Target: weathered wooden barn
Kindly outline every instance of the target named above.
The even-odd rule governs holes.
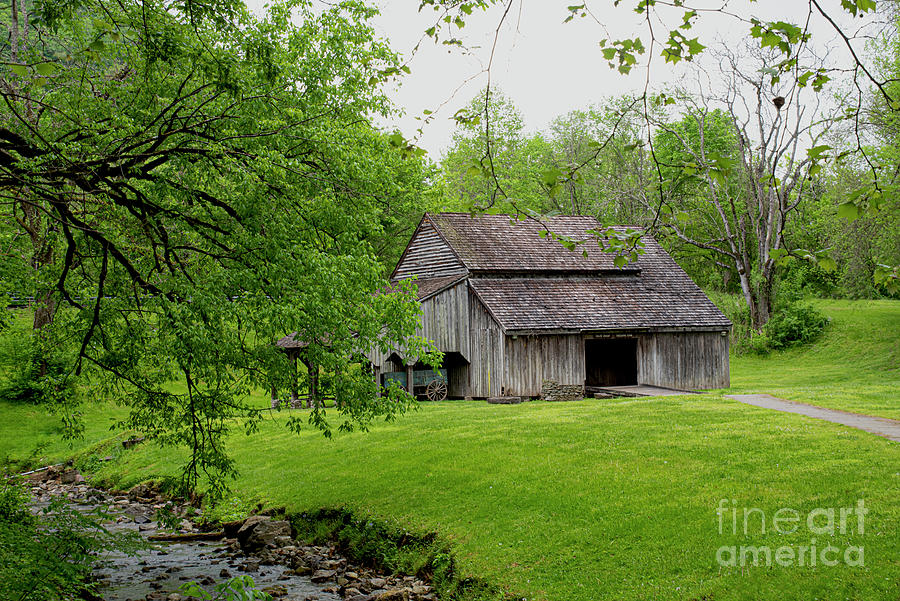
[[[614,267],[614,257],[600,249],[588,231],[603,228],[595,218],[582,216],[554,217],[544,222],[552,232],[576,240],[587,240],[575,253],[540,233],[547,228],[534,220],[513,223],[508,215],[425,214],[391,276],[393,280],[416,278],[423,313],[420,334],[432,340],[444,354],[450,397],[543,396],[580,394],[584,388],[641,384],[686,390],[727,387],[729,383],[728,334],[732,324],[651,236],[643,236],[645,251],[637,261],[620,268]],[[401,348],[390,354],[372,353],[369,357],[377,373],[397,372],[426,366],[409,366]]]

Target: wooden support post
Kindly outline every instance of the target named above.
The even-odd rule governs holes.
[[[318,386],[319,380],[318,366],[311,362],[307,362],[307,366],[309,375],[309,398],[307,402],[307,408],[315,407],[318,408],[320,407]]]
[[[408,363],[406,367],[407,379],[407,390],[411,395],[414,394],[414,365]]]
[[[292,357],[293,371],[292,378],[291,401],[291,408],[295,407],[299,397],[298,392],[298,370],[297,359],[296,355]]]
[[[380,370],[380,366],[374,366],[373,370],[374,372],[374,377],[376,385],[376,398],[381,398],[381,391]]]

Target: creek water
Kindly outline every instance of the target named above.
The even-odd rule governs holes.
[[[120,553],[111,553],[103,557],[95,573],[101,582],[100,593],[105,601],[135,601],[150,598],[167,598],[164,594],[177,593],[185,583],[194,582],[209,592],[218,584],[237,576],[248,575],[252,577],[255,589],[268,590],[281,599],[301,601],[310,600],[335,601],[341,598],[336,595],[324,592],[307,578],[287,573],[288,567],[275,565],[271,566],[259,565],[257,560],[233,553],[221,543],[193,542],[181,543],[157,543],[151,548],[130,556]],[[113,529],[123,528],[122,523],[112,525]],[[245,571],[249,564],[251,571]]]
[[[192,542],[152,542],[134,555],[117,552],[107,553],[100,557],[94,574],[99,583],[99,594],[106,601],[121,601],[166,600],[173,594],[187,597],[181,589],[186,583],[194,582],[208,592],[235,577],[249,575],[253,580],[254,589],[267,590],[275,599],[289,601],[337,601],[342,598],[333,593],[324,591],[307,577],[291,573],[285,565],[260,565],[258,559],[235,552],[221,542]],[[32,490],[34,496],[33,511],[38,511],[47,506],[51,496],[60,495],[68,497],[80,511],[86,512],[99,508],[109,512],[111,519],[103,525],[112,532],[138,532],[144,537],[157,533],[156,524],[151,519],[156,509],[141,503],[113,498],[84,485],[66,486],[42,484]]]

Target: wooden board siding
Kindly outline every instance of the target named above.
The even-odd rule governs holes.
[[[417,330],[417,334],[435,342],[438,349],[443,352],[458,352],[468,361],[470,357],[468,332],[469,327],[468,294],[467,284],[464,280],[455,286],[436,295],[422,302],[422,326]]]
[[[468,332],[469,326],[468,291],[466,281],[462,282],[421,302],[422,313],[416,335],[425,337],[435,342],[438,349],[443,352],[459,352],[467,361],[469,357],[469,341]],[[368,360],[374,365],[381,367],[382,371],[389,371],[388,357],[390,353],[385,354],[374,348],[367,355]],[[405,349],[392,350],[405,358]]]
[[[537,397],[541,395],[543,379],[549,379],[565,385],[583,385],[585,377],[585,365],[584,344],[582,335],[530,335],[528,336],[506,337],[505,348],[505,374],[504,381],[506,394],[516,396]]]
[[[381,373],[396,371],[398,366],[393,363],[388,357],[393,353],[383,353],[377,348],[372,348],[366,355],[366,357],[373,366],[379,369]]]
[[[415,233],[394,271],[391,279],[402,279],[417,276],[420,280],[465,274],[467,271],[452,250],[440,236],[434,227],[428,220],[424,220]]]
[[[467,396],[482,398],[502,395],[504,368],[504,332],[477,297],[470,293],[469,300],[470,345],[469,388]]]
[[[655,333],[638,336],[638,382],[642,384],[687,390],[721,388],[730,387],[728,336],[716,332]]]

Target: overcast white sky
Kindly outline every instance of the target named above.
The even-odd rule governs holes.
[[[632,1],[614,9],[612,0],[587,0],[594,16],[563,23],[572,0],[517,0],[502,30],[491,70],[492,84],[502,89],[522,111],[528,130],[543,130],[553,118],[576,108],[584,108],[610,97],[642,89],[648,72],[641,67],[626,77],[610,69],[600,53],[599,40],[606,37],[617,39],[639,35],[647,42],[641,19],[630,8]],[[437,161],[449,143],[455,126],[451,116],[485,86],[487,74],[481,73],[487,63],[501,11],[498,7],[487,13],[474,12],[464,29],[452,32],[476,50],[471,55],[424,40],[409,64],[412,71],[390,94],[405,113],[394,122],[382,124],[387,128],[397,127],[409,138],[414,138],[422,122],[415,120],[426,109],[439,110],[417,141]],[[407,58],[437,15],[428,9],[418,13],[419,0],[375,0],[382,13],[375,21],[377,32]],[[730,0],[726,10],[747,17],[804,23],[807,13],[806,0]],[[736,47],[747,37],[749,25],[719,14],[703,13],[691,33],[709,46],[718,39]],[[813,19],[809,26],[818,45],[830,43],[839,49],[832,55],[835,61],[846,61],[846,52],[836,43],[834,32],[821,17]],[[650,72],[651,84],[656,86],[679,81],[686,72],[655,59]],[[823,0],[822,4],[846,25],[850,17],[843,17],[838,0]],[[696,0],[694,7],[720,7],[721,0]],[[673,24],[681,23],[682,8],[669,14]],[[668,37],[660,23],[654,23],[658,37]],[[249,0],[250,7],[259,10],[264,0]]]

